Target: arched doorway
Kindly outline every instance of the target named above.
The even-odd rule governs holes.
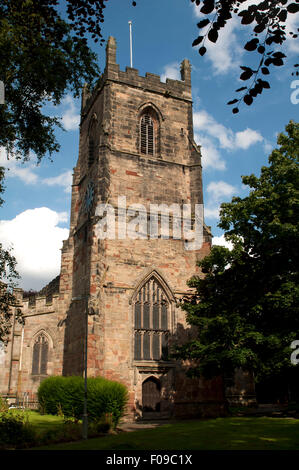
[[[143,414],[145,413],[160,412],[161,392],[161,385],[159,380],[154,377],[150,377],[144,381],[142,385],[142,404]]]

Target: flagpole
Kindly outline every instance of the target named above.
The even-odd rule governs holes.
[[[129,21],[128,24],[129,24],[130,36],[130,66],[132,69],[133,65],[132,50],[132,21]]]

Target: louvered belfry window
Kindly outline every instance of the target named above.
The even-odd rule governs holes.
[[[142,116],[140,123],[140,143],[141,153],[145,154],[154,155],[155,151],[154,138],[154,124],[152,118],[147,114],[146,114]]]
[[[46,337],[44,334],[40,334],[36,339],[33,348],[32,375],[47,375],[48,355],[49,345]]]
[[[153,276],[140,290],[136,298],[134,305],[134,360],[167,360],[168,356],[169,319],[170,305],[163,288]]]

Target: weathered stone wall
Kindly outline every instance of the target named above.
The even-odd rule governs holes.
[[[17,395],[22,396],[24,392],[28,392],[32,395],[36,394],[39,385],[44,376],[32,375],[33,344],[36,338],[39,334],[44,333],[48,340],[49,346],[47,375],[62,375],[62,366],[64,330],[63,320],[65,312],[60,310],[64,303],[60,302],[58,293],[53,295],[52,300],[48,301],[46,296],[36,296],[34,304],[29,304],[29,299],[23,299],[21,289],[17,292],[18,306],[14,308],[21,308],[23,313],[24,325],[17,322],[14,323],[11,331],[10,340],[6,349],[5,360],[4,366],[1,370],[0,375],[0,393],[7,395]]]

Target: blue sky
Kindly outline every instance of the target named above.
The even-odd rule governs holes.
[[[223,31],[217,44],[209,47],[206,55],[202,58],[191,44],[198,34],[199,9],[188,0],[138,0],[137,7],[131,7],[131,0],[108,0],[102,34],[106,41],[111,34],[117,40],[117,60],[122,71],[130,64],[128,20],[133,21],[133,67],[138,69],[140,75],[150,72],[160,75],[163,81],[166,77],[179,79],[179,63],[187,57],[192,65],[192,80],[195,141],[202,146],[205,213],[206,224],[211,226],[216,242],[221,242],[222,231],[217,227],[220,202],[230,201],[233,195],[245,196],[248,190],[242,184],[240,176],[253,173],[259,174],[261,166],[267,164],[268,155],[275,146],[277,133],[283,131],[290,119],[298,120],[299,104],[291,103],[291,94],[296,92],[291,85],[299,87],[299,81],[294,85],[295,78],[291,76],[294,63],[298,62],[299,40],[289,40],[285,47],[288,57],[287,65],[282,68],[276,66],[270,76],[271,88],[256,99],[251,107],[244,104],[237,115],[233,115],[227,102],[236,97],[235,90],[245,83],[239,80],[239,65],[254,65],[258,59],[254,55],[243,50],[243,44],[251,38],[250,29],[241,25],[237,18],[233,19],[229,28]],[[29,163],[22,165],[12,161],[7,162],[4,150],[0,148],[0,163],[7,168],[6,179],[5,204],[1,207],[0,240],[7,246],[12,246],[18,261],[18,268],[22,276],[20,287],[39,289],[60,272],[60,249],[63,241],[68,235],[71,175],[78,156],[79,101],[67,94],[59,107],[47,107],[48,112],[61,118],[66,131],[58,129],[56,134],[61,147],[60,153],[53,155],[53,163],[46,157],[38,167],[33,156]],[[105,48],[90,42],[90,46],[98,53],[99,66],[103,71],[105,60]],[[294,30],[296,18],[292,15],[288,27]]]

